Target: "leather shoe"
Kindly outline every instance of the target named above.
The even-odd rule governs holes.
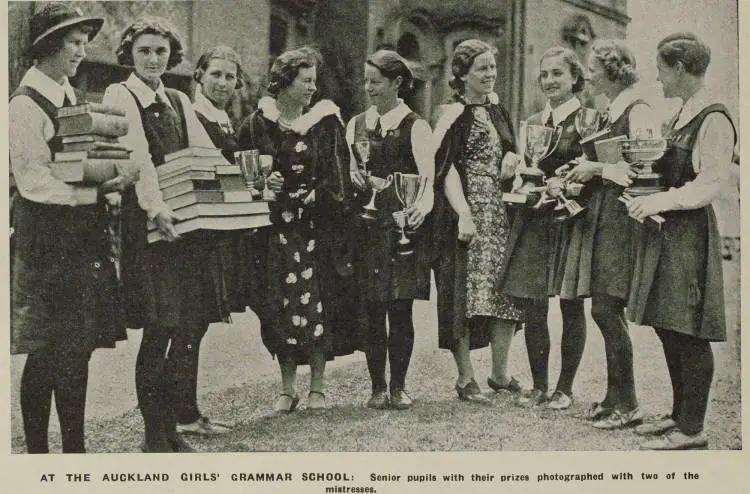
[[[676,422],[672,419],[671,415],[667,415],[659,418],[657,421],[645,423],[636,427],[634,431],[636,435],[647,436],[656,436],[668,433],[677,426]]]
[[[679,450],[706,449],[708,444],[707,438],[702,432],[692,436],[687,435],[681,432],[677,429],[673,429],[672,431],[656,439],[641,444],[640,449],[645,450],[656,450],[660,451]]]
[[[459,399],[485,405],[489,405],[492,403],[490,399],[482,395],[481,391],[476,381],[472,378],[467,384],[462,387],[457,384],[454,386],[459,397]]]
[[[372,397],[368,400],[366,407],[374,409],[387,409],[389,406],[389,397],[387,391],[377,391],[372,393]]]
[[[528,392],[522,395],[517,398],[516,403],[519,406],[528,407],[532,407],[540,405],[546,402],[548,398],[547,397],[545,392],[541,390],[537,389],[533,389]]]
[[[322,410],[326,408],[326,397],[324,393],[320,391],[311,390],[308,395],[308,399],[307,410]]]
[[[282,414],[291,413],[295,411],[299,403],[299,396],[295,395],[295,396],[285,393],[281,393],[278,398],[274,407],[274,412],[278,414]]]
[[[622,429],[639,425],[643,422],[643,415],[639,407],[637,407],[627,412],[623,412],[616,409],[608,416],[597,421],[592,424],[595,428],[603,430],[609,430]]]
[[[562,391],[556,390],[553,394],[546,406],[546,408],[554,410],[563,410],[568,408],[573,404],[573,399]]]
[[[599,402],[593,402],[589,407],[584,414],[584,418],[589,421],[596,421],[605,418],[611,414],[614,410],[613,408],[604,406]]]
[[[499,393],[504,391],[513,394],[521,393],[524,392],[524,389],[520,383],[513,377],[510,378],[507,384],[502,385],[495,381],[491,377],[487,377],[487,385],[494,391]]]
[[[390,401],[391,403],[391,407],[398,410],[402,410],[409,409],[413,405],[413,401],[403,389],[399,389],[395,391],[391,391]]]

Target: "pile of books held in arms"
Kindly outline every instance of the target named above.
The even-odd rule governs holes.
[[[270,224],[268,202],[255,200],[239,165],[227,163],[220,150],[213,148],[190,147],[165,156],[165,163],[156,168],[163,199],[169,208],[177,214],[179,219],[175,224],[178,233],[183,234],[199,229],[220,230],[238,230],[262,227]],[[152,243],[163,239],[154,222],[149,222],[148,241]]]
[[[99,184],[116,177],[118,173],[117,162],[122,166],[134,166],[129,160],[131,150],[119,143],[119,138],[128,132],[128,122],[122,110],[97,103],[87,103],[80,105],[60,108],[57,115],[58,125],[57,136],[62,144],[62,149],[54,153],[51,172],[58,179],[68,183],[91,184]]]

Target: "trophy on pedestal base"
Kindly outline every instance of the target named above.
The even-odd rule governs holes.
[[[625,189],[619,200],[627,205],[635,197],[650,195],[667,190],[662,181],[662,175],[653,170],[653,164],[665,154],[668,141],[662,138],[649,138],[640,138],[624,140],[620,143],[622,156],[626,162],[630,163],[637,174],[631,185]],[[649,217],[659,228],[665,222],[664,218],[659,215],[653,215]]]
[[[662,175],[653,171],[653,163],[662,157],[667,148],[667,140],[663,139],[637,139],[624,140],[620,142],[622,155],[625,161],[631,164],[637,174],[633,181],[632,185],[624,191],[629,195],[633,197],[651,194],[667,190],[661,181]]]
[[[410,241],[405,234],[405,229],[407,218],[407,211],[421,200],[425,192],[429,182],[427,177],[415,174],[405,174],[397,171],[393,176],[393,181],[397,197],[403,206],[403,210],[399,211],[393,213],[393,218],[401,232],[401,237],[398,242],[398,253],[401,255],[409,255],[413,253],[413,248]]]

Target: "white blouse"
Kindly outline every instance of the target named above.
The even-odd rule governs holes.
[[[68,184],[54,177],[49,167],[52,158],[48,143],[55,135],[54,124],[44,111],[28,96],[16,96],[9,102],[9,131],[10,165],[18,190],[22,197],[38,203],[75,206],[80,205],[95,204],[97,200],[97,187]],[[75,93],[66,78],[61,85],[33,66],[25,74],[20,84],[34,89],[59,108],[67,95],[72,104],[77,104]]]
[[[103,103],[123,109],[129,122],[128,134],[120,138],[121,143],[134,150],[130,159],[140,165],[140,176],[135,185],[139,206],[147,212],[148,218],[152,219],[160,213],[170,210],[163,199],[159,186],[155,166],[152,162],[140,112],[131,92],[137,97],[142,107],[146,108],[154,102],[157,93],[166,104],[171,106],[162,82],[155,92],[133,73],[123,84],[118,83],[110,85],[105,92]],[[183,116],[186,122],[189,146],[208,147],[215,147],[210,138],[196,116],[188,96],[183,93],[179,92],[184,112]]]

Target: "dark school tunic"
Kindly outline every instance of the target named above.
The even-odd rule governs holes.
[[[554,222],[551,208],[536,210],[529,208],[521,208],[514,217],[508,244],[510,255],[503,285],[503,293],[521,298],[541,299],[560,294],[562,282],[568,259],[577,260],[579,253],[568,251],[572,230],[582,218],[564,222]],[[556,129],[552,142],[557,144],[553,152],[538,164],[547,178],[554,176],[555,170],[582,154],[579,135],[575,127],[575,117],[579,110],[576,110],[566,117]],[[542,125],[541,112],[529,118],[529,124]]]
[[[357,260],[357,279],[362,292],[363,299],[369,302],[386,302],[399,299],[429,299],[430,289],[430,243],[426,233],[429,227],[427,222],[411,234],[407,234],[414,252],[406,257],[397,253],[397,243],[401,236],[391,213],[405,209],[397,197],[395,183],[376,195],[375,206],[378,210],[374,221],[359,221]],[[376,177],[387,178],[397,172],[408,174],[419,174],[412,150],[411,132],[414,122],[421,118],[412,111],[404,117],[396,129],[389,130],[384,137],[367,128],[365,122],[365,112],[355,117],[355,141],[369,139],[370,149],[369,171]],[[370,201],[372,191],[368,190],[357,195],[363,205]]]
[[[323,345],[329,358],[350,354],[357,349],[356,331],[363,325],[363,312],[354,275],[353,252],[355,239],[352,233],[351,185],[349,175],[343,168],[343,157],[348,155],[342,125],[335,115],[324,116],[303,135],[281,127],[278,123],[265,117],[262,108],[249,116],[237,132],[240,149],[258,149],[260,153],[273,156],[274,171],[280,171],[285,179],[284,188],[270,204],[272,225],[261,230],[266,241],[265,248],[247,253],[257,259],[260,270],[253,269],[251,276],[259,275],[248,304],[261,320],[261,334],[264,344],[271,354],[291,358],[298,364],[307,364],[312,345]],[[300,189],[315,191],[315,201],[305,206],[297,194]]]
[[[604,294],[627,301],[630,289],[633,261],[633,242],[634,222],[628,215],[626,206],[618,199],[625,188],[611,181],[595,178],[585,184],[584,188],[591,196],[587,203],[590,210],[583,220],[580,242],[581,255],[578,273],[577,288],[578,296],[590,296],[596,293]],[[629,130],[629,114],[636,105],[645,104],[643,100],[634,100],[611,125],[608,132],[601,139],[623,135],[628,136]]]
[[[159,241],[148,245],[146,239],[146,215],[137,205],[137,199],[131,196],[129,204],[123,203],[123,237],[129,240],[127,246],[123,241],[123,274],[128,273],[130,301],[142,326],[148,324],[161,327],[190,328],[202,328],[213,322],[225,321],[229,314],[221,271],[213,252],[216,244],[214,232],[199,230],[182,235],[176,242]],[[144,109],[137,97],[133,96],[139,109],[153,164],[157,169],[163,163],[166,155],[189,146],[183,106],[178,91],[165,89],[172,108],[163,103],[155,103]]]
[[[665,222],[660,231],[644,228],[637,247],[633,287],[628,313],[629,319],[637,323],[682,333],[710,341],[725,341],[726,335],[722,264],[720,238],[712,205],[693,210],[663,212]],[[664,185],[679,188],[697,177],[692,164],[693,149],[702,123],[709,114],[716,112],[723,114],[731,121],[725,105],[713,104],[704,109],[682,128],[670,132],[665,137],[670,138],[667,152],[654,166],[655,171],[663,174]]]
[[[115,263],[108,234],[108,217],[104,203],[82,206],[43,204],[25,199],[16,191],[12,211],[13,232],[11,255],[11,354],[31,353],[51,346],[62,349],[77,349],[83,352],[89,352],[98,347],[114,347],[116,342],[127,338],[120,311]],[[57,130],[57,110],[53,103],[31,88],[23,86],[11,96],[27,95],[51,118]],[[57,137],[48,142],[52,154],[62,148]],[[76,92],[79,105],[84,102],[83,94]]]

